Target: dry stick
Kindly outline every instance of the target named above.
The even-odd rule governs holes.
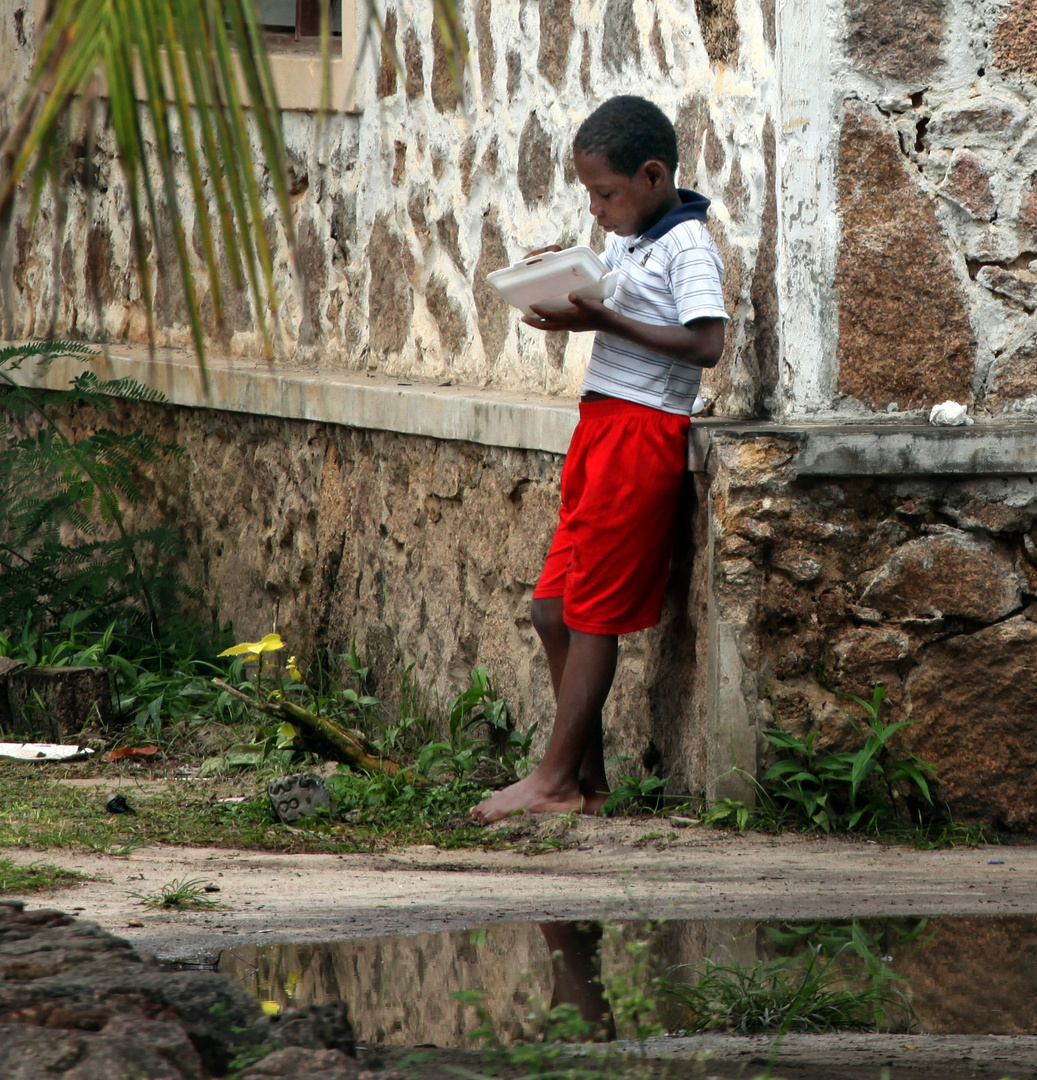
[[[371,773],[380,773],[393,777],[403,772],[408,775],[411,770],[403,770],[400,765],[388,758],[374,756],[367,752],[359,738],[333,721],[310,712],[291,702],[283,701],[276,704],[259,702],[218,678],[213,678],[213,683],[230,694],[242,700],[266,715],[302,725],[328,743],[342,755],[344,762],[352,767]]]

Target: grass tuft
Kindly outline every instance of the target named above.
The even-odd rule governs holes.
[[[145,907],[151,909],[176,910],[208,910],[218,906],[218,902],[206,895],[206,887],[209,883],[203,879],[176,879],[163,886],[158,894],[130,893]]]
[[[28,892],[43,892],[76,886],[84,880],[83,876],[73,871],[45,864],[35,863],[28,865],[19,865],[8,859],[0,859],[0,894]]]

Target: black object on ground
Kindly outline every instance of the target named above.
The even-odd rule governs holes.
[[[106,811],[113,814],[124,814],[122,813],[136,814],[136,812],[126,801],[125,797],[121,794],[116,794],[109,799],[106,804]]]

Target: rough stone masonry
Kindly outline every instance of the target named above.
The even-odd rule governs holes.
[[[304,283],[282,256],[277,279],[285,300],[276,370],[353,371],[419,384],[445,382],[553,398],[575,394],[589,346],[582,337],[548,343],[526,331],[486,286],[485,274],[546,241],[600,245],[567,159],[572,131],[596,102],[634,86],[675,116],[683,162],[680,178],[714,198],[711,227],[727,263],[725,294],[732,321],[726,356],[705,382],[714,407],[662,628],[627,640],[608,722],[610,747],[683,789],[749,797],[763,761],[763,729],[776,720],[841,737],[835,690],[865,691],[881,680],[919,752],[938,764],[941,796],[956,814],[1025,832],[1036,824],[1030,774],[1037,721],[1030,657],[1036,538],[1031,490],[1037,459],[1002,467],[991,452],[996,432],[1031,430],[1037,409],[1037,20],[1033,0],[881,0],[670,4],[628,0],[581,6],[563,0],[474,0],[460,9],[473,49],[462,96],[449,80],[428,3],[386,6],[385,28],[406,70],[372,54],[363,62],[356,113],[338,115],[320,139],[312,114],[285,113]],[[487,663],[524,726],[550,713],[547,677],[526,615],[529,590],[550,531],[560,459],[554,454],[252,415],[225,401],[223,411],[127,409],[123,422],[172,430],[188,449],[184,461],[157,478],[152,511],[181,525],[209,608],[245,636],[269,630],[275,609],[299,649],[358,644],[388,672],[398,654],[442,701],[458,690],[471,663]],[[63,334],[119,345],[144,339],[143,297],[131,264],[124,182],[102,131],[91,191],[74,171],[64,180],[69,209],[53,265],[55,205],[45,197],[36,226],[17,216],[3,247],[4,337]],[[953,445],[942,441],[872,473],[804,469],[811,425],[881,423],[891,437],[946,397],[968,404],[978,424]],[[32,58],[35,8],[20,0],[0,0],[1,117],[7,117]],[[246,359],[260,352],[251,309],[242,298],[211,333],[213,349]],[[154,299],[162,342],[183,347],[188,335],[180,291],[160,274]],[[156,266],[168,261],[168,229],[147,238]]]

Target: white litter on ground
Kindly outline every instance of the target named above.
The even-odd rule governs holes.
[[[33,743],[0,743],[0,757],[24,760],[39,760],[54,761],[71,760],[79,758],[86,758],[96,752],[92,749],[76,745],[72,746],[57,744]]]

